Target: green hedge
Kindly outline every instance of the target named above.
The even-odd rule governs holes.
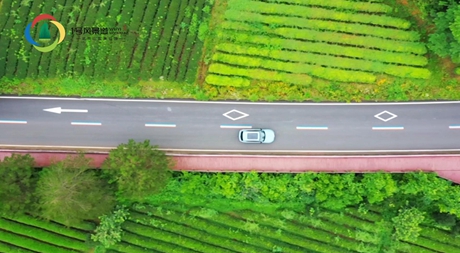
[[[243,56],[220,53],[215,53],[213,56],[213,60],[219,62],[242,66],[249,67],[263,68],[299,74],[309,74],[313,76],[329,80],[345,82],[374,83],[377,77],[369,73],[357,71],[348,71],[321,67],[308,64],[298,63],[291,63],[258,58]]]
[[[286,49],[298,51],[321,53],[329,55],[344,56],[388,63],[394,63],[415,66],[426,66],[428,62],[427,58],[423,56],[410,54],[411,53],[401,53],[384,51],[355,47],[349,47],[338,45],[333,45],[321,42],[310,42],[277,38],[261,35],[250,35],[245,33],[231,32],[220,33],[221,37],[239,44],[256,44],[265,47],[272,47],[282,49]]]
[[[201,22],[206,22],[206,15],[202,10],[206,4],[206,0],[197,0],[197,4],[194,8],[195,11],[192,15],[192,20],[189,27],[189,31],[191,38],[193,38],[193,42],[194,46],[191,50],[190,55],[187,62],[187,66],[185,75],[185,79],[184,79],[186,83],[195,83],[197,76],[202,53],[202,49],[204,45],[204,42],[198,39],[198,27]],[[196,22],[194,22],[194,15],[195,17]],[[194,30],[192,33],[190,30]],[[192,27],[194,29],[190,29]]]
[[[317,65],[335,67],[339,68],[374,72],[387,74],[402,77],[428,79],[432,73],[426,69],[405,66],[398,66],[365,60],[344,58],[340,58],[333,56],[300,52],[296,52],[279,50],[273,50],[256,47],[243,46],[230,44],[219,44],[216,49],[229,53],[237,54],[268,57],[268,58],[293,62],[298,62],[309,63]]]
[[[161,251],[168,252],[176,252],[181,253],[196,252],[190,246],[196,245],[195,240],[185,237],[181,237],[176,234],[172,233],[159,229],[155,229],[155,228],[137,224],[131,221],[126,221],[123,225],[123,229],[130,232],[124,235],[125,238],[132,237],[128,240],[132,243],[134,242],[139,245],[153,249],[157,249]],[[166,242],[169,244],[158,244],[146,238],[151,238],[160,241]],[[144,237],[138,236],[140,235]]]
[[[390,6],[383,4],[367,2],[357,2],[342,0],[327,1],[319,0],[270,0],[270,2],[292,4],[310,6],[310,5],[317,6],[333,8],[347,10],[357,11],[361,12],[378,13],[388,13],[392,12],[392,8]]]
[[[268,14],[273,14],[289,16],[295,16],[309,18],[320,19],[335,20],[347,22],[363,23],[368,24],[383,26],[393,27],[401,29],[408,29],[412,23],[396,17],[376,15],[351,13],[334,10],[330,10],[322,8],[318,8],[299,6],[285,5],[273,3],[269,3],[243,0],[228,0],[228,7],[232,9],[236,9]],[[337,2],[335,1],[327,1],[330,2]]]
[[[148,208],[148,211],[144,210],[137,210],[145,215],[147,214],[151,215],[151,218],[160,217],[165,220],[179,223],[184,225],[201,231],[209,236],[213,238],[220,238],[220,245],[225,248],[236,251],[243,249],[247,253],[251,253],[270,252],[269,249],[259,247],[248,244],[244,242],[247,238],[242,234],[238,232],[232,233],[224,226],[220,226],[215,224],[211,222],[207,222],[201,219],[191,219],[181,213],[167,209],[166,213],[161,211],[157,208]]]
[[[209,84],[223,86],[244,87],[249,86],[250,84],[250,80],[241,77],[237,77],[233,76],[232,77],[228,76],[224,76],[212,74],[208,74],[206,77],[205,81]]]
[[[5,230],[22,235],[36,239],[44,242],[65,248],[81,251],[87,250],[87,247],[84,242],[71,238],[67,237],[63,235],[58,235],[54,233],[34,227],[8,220],[4,218],[0,218],[0,227]]]
[[[226,21],[221,24],[221,27],[225,29],[249,31],[258,34],[263,34],[265,33],[274,34],[290,39],[296,39],[334,43],[365,47],[368,48],[374,48],[389,51],[418,54],[422,55],[426,53],[427,49],[423,43],[415,42],[401,41],[389,40],[375,37],[354,35],[341,35],[335,32],[319,31],[305,29],[287,28],[263,29],[239,22]]]
[[[149,222],[160,219],[162,224],[161,229],[178,235],[192,239],[189,244],[183,246],[188,246],[189,248],[203,252],[217,252],[215,253],[223,252],[221,253],[227,252],[228,253],[233,252],[234,249],[232,249],[225,246],[231,244],[232,240],[225,239],[220,236],[216,236],[197,229],[193,227],[189,227],[185,225],[181,224],[178,221],[162,220],[163,214],[155,217],[150,217],[146,215],[134,212],[136,213],[131,213],[131,220],[138,222],[143,225],[153,227]]]
[[[410,41],[420,41],[420,35],[417,31],[412,31],[388,28],[374,26],[354,23],[346,23],[342,22],[300,18],[296,17],[274,16],[270,16],[256,13],[230,9],[225,12],[225,16],[226,20],[252,22],[258,22],[271,26],[286,27],[307,28],[315,30],[324,30],[349,33],[360,35],[366,35],[391,39]]]
[[[56,77],[57,67],[60,64],[56,64],[57,62],[55,59],[59,57],[61,52],[62,49],[63,51],[64,46],[65,45],[61,43],[53,50],[52,55],[53,63],[50,64],[48,71],[48,78],[52,78]],[[64,16],[64,15],[66,8],[57,8],[57,12],[52,15],[62,24],[67,24],[67,20],[68,16]],[[55,4],[57,6],[61,5],[65,7],[65,4],[66,0],[57,0]],[[67,27],[66,32],[66,37],[63,42],[70,37],[67,35],[72,32],[67,30],[72,29]],[[32,3],[35,5],[35,2]]]
[[[294,84],[304,85],[308,85],[312,82],[312,78],[310,76],[303,74],[296,74],[282,73],[260,69],[251,69],[234,67],[226,65],[220,64],[211,64],[208,71],[212,73],[231,76],[231,75],[247,77],[260,80],[277,81]]]
[[[22,236],[2,230],[0,230],[0,240],[4,242],[34,251],[39,252],[46,252],[61,253],[78,252],[82,252],[80,251],[75,251],[68,249],[66,249],[52,245],[44,243],[40,243],[40,242],[30,238]]]

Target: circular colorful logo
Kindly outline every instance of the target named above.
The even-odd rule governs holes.
[[[52,51],[59,44],[64,40],[65,36],[65,30],[63,26],[58,22],[56,20],[52,15],[46,14],[41,14],[35,18],[32,22],[27,25],[24,34],[27,41],[32,44],[35,49],[43,53]],[[35,27],[36,24],[43,20],[52,20],[49,22],[58,28],[59,34],[53,43],[47,46],[41,47],[40,44],[35,41],[30,34],[30,30]],[[39,40],[46,42],[50,40],[50,37],[47,23],[42,26],[40,30],[40,35]]]

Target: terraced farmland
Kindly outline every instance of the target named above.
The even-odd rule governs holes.
[[[123,228],[125,232],[121,243],[116,245],[112,249],[121,252],[238,252],[246,253],[279,252],[296,252],[300,253],[311,252],[378,252],[379,243],[375,236],[378,232],[373,224],[381,218],[379,214],[371,213],[362,218],[356,210],[351,209],[346,216],[333,212],[321,212],[317,219],[290,211],[271,212],[237,211],[229,213],[223,213],[216,210],[196,207],[172,204],[168,204],[161,207],[138,208],[131,212],[131,217],[129,221],[124,223]],[[398,252],[455,252],[460,251],[460,240],[453,237],[446,232],[434,228],[424,227],[420,237],[416,242],[402,242],[398,247]]]
[[[207,83],[216,85],[249,86],[252,80],[283,81],[287,83],[308,85],[312,82],[312,77],[341,82],[374,83],[379,75],[388,75],[406,78],[428,79],[432,73],[426,68],[428,61],[425,55],[427,50],[424,44],[419,42],[420,36],[417,32],[410,30],[410,23],[403,19],[392,17],[392,8],[377,1],[369,2],[354,2],[343,0],[326,1],[312,0],[275,0],[271,1],[253,0],[229,0],[224,22],[220,24],[218,34],[219,40],[206,79]]]
[[[61,253],[80,252],[88,252],[89,248],[87,242],[89,237],[89,233],[96,227],[91,223],[82,223],[81,226],[68,228],[61,224],[56,222],[46,222],[27,215],[15,218],[0,218],[0,252],[49,252]]]
[[[179,1],[167,0],[112,1],[104,0],[91,1],[87,0],[27,1],[3,0],[0,12],[0,47],[8,49],[0,51],[0,76],[21,78],[75,77],[83,75],[100,80],[112,80],[116,78],[122,81],[133,81],[155,79],[193,83],[196,78],[203,42],[198,39],[199,26],[209,14],[209,8],[204,8],[207,4],[205,0],[183,0]],[[23,37],[25,25],[42,13],[52,14],[65,28],[67,34],[65,40],[49,53],[41,53],[33,49],[32,45],[28,44]],[[92,29],[91,34],[77,35],[71,28],[86,28]],[[107,29],[109,34],[105,35],[93,33],[94,28]],[[57,30],[50,24],[51,38],[57,37]],[[38,39],[38,31],[40,24],[32,31],[34,39]],[[128,33],[126,34],[111,34],[109,33]]]

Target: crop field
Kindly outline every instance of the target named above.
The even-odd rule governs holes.
[[[420,33],[410,30],[410,22],[392,16],[392,8],[378,1],[368,2],[354,2],[342,0],[327,1],[315,0],[228,0],[228,7],[224,15],[224,20],[217,31],[219,40],[208,71],[206,82],[214,85],[249,86],[252,80],[281,81],[292,84],[309,85],[313,78],[317,78],[346,83],[374,83],[379,75],[387,75],[406,78],[429,79],[431,74],[427,68],[428,60],[425,56],[427,49],[420,41]]]
[[[140,0],[136,1],[80,0],[31,1],[3,0],[0,12],[0,48],[5,49],[0,51],[0,77],[33,78],[75,77],[83,75],[100,80],[118,80],[130,82],[153,79],[193,83],[196,79],[203,43],[198,38],[198,31],[203,20],[209,13],[205,0]],[[66,29],[66,39],[52,51],[48,53],[37,52],[24,38],[24,27],[38,15],[43,13],[52,14]],[[30,31],[34,39],[38,41],[39,25]],[[54,26],[50,25],[51,38],[56,38],[58,31]],[[79,28],[83,29],[81,35],[77,32]]]
[[[378,239],[375,235],[379,232],[373,223],[381,219],[380,215],[376,213],[369,213],[363,217],[357,211],[352,209],[345,215],[333,212],[322,212],[316,217],[305,216],[295,212],[287,210],[276,212],[263,211],[257,212],[245,210],[226,213],[211,209],[173,204],[167,204],[160,207],[139,207],[132,211],[130,220],[123,224],[124,233],[122,242],[112,247],[112,250],[123,252],[211,252],[221,253],[234,252],[250,253],[275,252],[321,252],[325,253],[336,252],[378,252]],[[455,238],[444,231],[428,227],[424,227],[419,238],[416,242],[402,242],[398,247],[398,252],[460,252],[460,240]]]
[[[51,252],[55,253],[88,252],[89,248],[87,244],[89,233],[96,227],[91,223],[83,223],[77,227],[67,227],[57,222],[48,222],[26,215],[14,218],[0,218],[0,252],[10,253],[15,252],[38,252],[43,253]]]

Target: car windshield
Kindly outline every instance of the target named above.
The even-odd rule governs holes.
[[[262,133],[262,141],[265,141],[265,132],[264,131],[260,132]]]

